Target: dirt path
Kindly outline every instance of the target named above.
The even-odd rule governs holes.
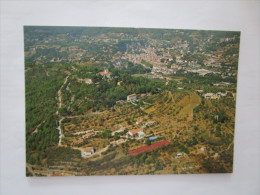
[[[44,123],[45,123],[45,120],[43,121],[39,124],[37,126],[33,132],[31,133],[34,134],[38,132],[38,128]]]
[[[84,117],[88,117],[93,116],[101,113],[99,112],[92,112],[85,114],[81,115],[69,116],[62,116],[59,112],[59,110],[62,106],[62,90],[64,86],[67,82],[69,77],[69,75],[65,78],[64,82],[58,91],[58,96],[57,94],[58,98],[57,97],[58,101],[58,108],[56,112],[56,113],[59,117],[60,118],[58,127],[57,128],[58,132],[59,130],[59,139],[58,146],[62,146],[62,138],[64,138],[64,133],[62,127],[62,121],[67,118],[71,119],[75,118]]]
[[[64,82],[58,91],[58,108],[61,108],[62,106],[62,92],[61,91],[64,86],[67,82],[68,77],[69,79],[69,74],[65,79]]]
[[[49,74],[47,70],[45,69],[46,76],[49,76]]]
[[[46,69],[44,64],[42,64],[42,68],[43,68],[45,73],[48,78],[49,76],[49,74],[47,69]]]
[[[109,147],[109,145],[107,146],[106,147],[101,149],[97,151],[96,152],[94,155],[97,155],[101,156],[102,154],[100,153],[107,151]]]
[[[63,145],[61,143],[62,139],[64,136],[62,128],[62,121],[66,118],[62,117],[61,118],[59,121],[59,125],[57,129],[59,132],[59,139],[58,146],[59,146]]]
[[[62,106],[62,93],[61,91],[65,84],[66,84],[69,77],[69,75],[65,78],[64,82],[58,91],[58,108],[56,113],[59,117],[60,118],[59,123],[59,127],[58,125],[57,129],[59,132],[59,139],[58,146],[62,146],[62,139],[64,136],[62,128],[62,121],[66,118],[62,116],[61,116],[59,112],[59,110]]]

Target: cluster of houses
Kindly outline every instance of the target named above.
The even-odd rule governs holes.
[[[97,75],[101,75],[103,79],[111,79],[112,72],[108,72],[110,71],[108,69],[104,69],[104,71],[102,72],[98,72]],[[77,78],[77,82],[82,83],[89,84],[93,84],[93,83],[92,79],[88,78]],[[118,85],[122,84],[120,83],[120,81]]]
[[[154,125],[158,123],[155,121],[145,121],[142,119],[140,119],[136,121],[136,124],[141,127],[138,128],[129,130],[128,130],[125,136],[121,136],[121,138],[117,140],[112,141],[106,146],[109,147],[114,147],[119,145],[125,142],[129,139],[142,139],[146,137],[148,137],[147,136],[144,130],[145,127],[149,127]],[[95,148],[93,147],[85,147],[87,148],[80,149],[82,158],[88,158],[92,156],[95,152]],[[74,144],[77,144],[84,143],[84,141],[88,138],[90,138],[96,135],[96,133],[91,131],[86,134],[83,135],[81,139],[75,141]],[[116,134],[114,133],[120,133],[125,131],[125,127],[123,127],[122,124],[120,128],[113,131],[112,132],[112,136]]]
[[[143,51],[145,53],[137,54],[126,54],[125,58],[132,62],[136,64],[143,64],[146,68],[147,66],[144,62],[144,61],[152,65],[152,67],[151,74],[154,75],[161,73],[165,75],[173,74],[176,73],[177,70],[182,69],[182,66],[179,66],[175,64],[174,66],[168,67],[173,63],[173,59],[172,57],[169,53],[169,49],[167,53],[163,53],[163,50],[164,52],[165,48],[157,48],[147,47],[149,48],[144,48]],[[157,52],[162,52],[162,54],[161,55],[157,55]],[[168,48],[170,49],[174,49],[174,47],[172,48]],[[186,45],[186,43],[183,44]],[[170,64],[168,63],[171,62]],[[161,78],[160,76],[159,79]]]
[[[232,36],[234,37],[230,37],[220,38],[220,42],[224,42],[233,41],[235,40],[236,36]]]
[[[162,74],[165,75],[175,74],[179,70],[184,68],[186,70],[184,73],[192,72],[197,73],[201,76],[205,76],[207,74],[221,74],[221,72],[214,71],[205,69],[199,69],[203,64],[201,64],[196,60],[186,60],[183,58],[186,53],[190,53],[189,49],[189,42],[185,41],[180,42],[182,43],[176,42],[172,48],[155,48],[150,47],[142,49],[144,53],[138,54],[126,54],[125,58],[132,62],[136,64],[142,64],[143,61],[145,61],[152,65],[151,75],[154,75],[154,78],[162,79],[164,78],[156,75]],[[214,55],[212,53],[204,54],[208,57],[204,60],[204,65],[218,69],[222,67],[225,61],[222,56],[222,52],[215,52]],[[171,55],[169,55],[169,50],[174,50],[177,49],[181,52],[179,54],[175,54],[175,62],[169,67],[170,64],[173,63],[173,59]],[[235,38],[233,37],[229,38],[224,38],[221,40],[232,40]],[[162,54],[158,54],[159,51]],[[146,66],[145,64],[142,65]]]
[[[142,127],[139,128],[130,130],[127,133],[127,135],[133,138],[142,138],[146,137],[146,135],[144,131],[145,126],[146,127],[149,127],[154,125],[158,123],[155,121],[146,121],[146,122],[141,119],[140,119],[136,121],[136,124]]]
[[[130,137],[135,137],[144,138],[146,135],[144,132],[143,128],[139,128],[137,129],[133,129],[128,131],[127,135],[132,136]]]
[[[197,73],[201,76],[205,76],[207,74],[219,74],[219,72],[212,71],[204,69],[193,69],[187,68],[186,71],[188,72]]]
[[[95,133],[93,130],[89,131],[87,132],[89,133],[83,133],[83,136],[81,132],[79,133],[81,134],[77,133],[73,135],[80,135],[81,137],[81,139],[75,140],[73,143],[73,145],[76,145],[84,143],[86,140],[87,139],[88,139],[96,135],[96,131]]]
[[[173,68],[169,68],[165,66],[153,66],[152,72],[150,73],[154,74],[157,73],[161,73],[165,75],[175,74],[177,70],[178,69]]]
[[[235,93],[231,91],[227,91],[223,93],[224,92],[211,93],[207,93],[203,94],[203,90],[197,90],[195,91],[202,95],[205,99],[219,99],[223,97],[225,97],[229,94],[233,96],[231,97],[235,97],[233,98],[236,99],[236,93]]]
[[[222,82],[213,84],[215,86],[227,87],[231,84],[228,82]]]
[[[203,97],[206,99],[220,99],[220,97],[223,97],[227,95],[224,93],[219,92],[217,93],[209,93],[203,94]]]

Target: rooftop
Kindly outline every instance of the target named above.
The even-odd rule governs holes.
[[[85,141],[82,139],[78,139],[80,140],[76,140],[75,143],[78,144],[83,143]]]
[[[137,128],[139,129],[135,129],[128,131],[131,132],[133,134],[138,134],[136,133],[140,132],[144,130],[141,128]]]
[[[150,121],[146,122],[146,124],[153,124],[157,122],[155,121]]]
[[[94,148],[92,147],[87,147],[83,150],[87,152],[92,152]]]
[[[146,152],[148,152],[161,147],[163,146],[172,144],[172,143],[166,140],[162,140],[164,141],[160,141],[155,143],[148,146],[141,147],[137,149],[129,151],[128,154],[129,155],[136,155]]]
[[[99,74],[104,75],[109,74],[113,74],[110,72],[99,72]]]
[[[84,135],[83,134],[83,138],[89,137],[93,135],[95,135],[95,133],[91,132],[92,133],[88,133]]]

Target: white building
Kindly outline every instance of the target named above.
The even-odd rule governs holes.
[[[139,138],[143,138],[147,135],[142,131],[141,131],[137,133]]]
[[[219,92],[215,93],[219,96],[224,97],[228,94],[225,93]]]
[[[197,91],[200,95],[201,94],[205,91],[201,90],[196,90],[196,93]]]
[[[202,96],[206,99],[218,99],[221,97],[219,95],[212,93],[207,93]]]
[[[176,156],[176,158],[183,157],[183,154],[181,153],[177,153]]]
[[[127,96],[127,101],[135,101],[137,99],[137,95],[136,94],[132,94]]]
[[[86,147],[88,148],[83,148],[85,149],[81,150],[81,154],[82,158],[86,158],[92,156],[94,153],[94,148],[92,147]]]
[[[92,84],[93,84],[93,83],[92,79],[88,78],[82,79],[83,78],[78,78],[77,81],[81,83]]]
[[[93,84],[93,83],[92,79],[88,78],[86,78],[85,81],[86,84]]]

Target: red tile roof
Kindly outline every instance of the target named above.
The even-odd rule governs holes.
[[[84,140],[82,139],[78,139],[80,140],[77,140],[73,143],[79,144],[84,142]]]
[[[156,123],[156,121],[149,121],[145,124],[152,124]]]
[[[88,133],[84,135],[83,134],[83,138],[88,138],[96,134],[94,133]]]
[[[137,149],[129,151],[128,154],[129,155],[136,155],[146,152],[148,152],[163,146],[172,144],[172,143],[166,140],[162,140],[164,141],[157,142],[148,146],[141,147]]]
[[[113,74],[110,72],[99,72],[99,74],[104,75],[109,74]]]
[[[87,147],[83,150],[87,152],[91,152],[95,149],[92,147]]]
[[[141,131],[143,131],[143,129],[141,128],[137,128],[139,129],[135,129],[128,131],[130,132],[134,135]]]

